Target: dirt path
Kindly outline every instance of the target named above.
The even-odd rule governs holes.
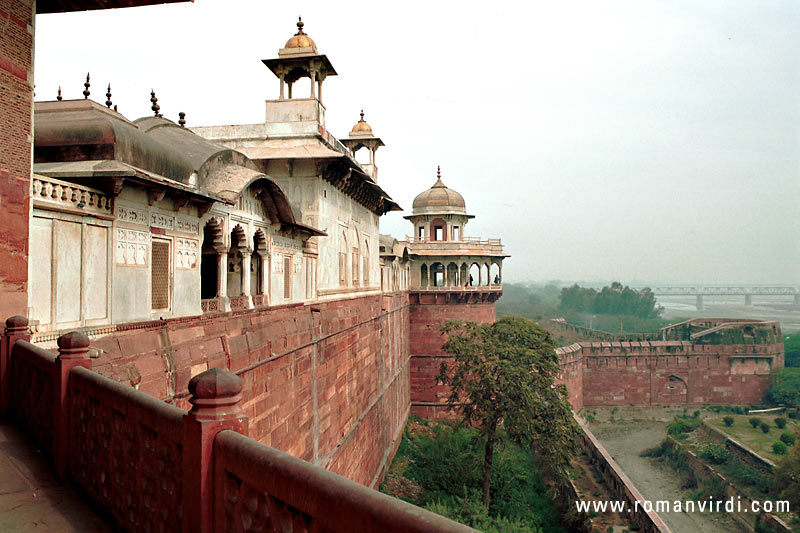
[[[618,421],[591,425],[590,429],[606,448],[645,498],[654,502],[658,500],[667,500],[671,503],[675,500],[684,501],[690,499],[691,490],[681,489],[681,476],[668,465],[656,459],[641,457],[639,453],[648,448],[658,446],[666,435],[666,423],[649,421]],[[727,533],[741,531],[740,526],[724,513],[685,513],[665,512],[659,514],[674,533],[694,532],[713,533]]]

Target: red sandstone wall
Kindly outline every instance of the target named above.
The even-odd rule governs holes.
[[[33,14],[31,1],[13,0],[0,0],[0,210],[3,214],[3,223],[0,227],[0,316],[27,315],[28,227],[31,167],[33,60]]]
[[[93,370],[187,409],[186,387],[191,376],[216,365],[238,373],[244,380],[242,407],[250,418],[249,435],[266,444],[321,465],[363,484],[374,484],[398,443],[408,412],[409,400],[408,294],[363,297],[310,306],[298,305],[212,317],[205,316],[152,323],[150,328],[124,332],[92,341],[92,347],[104,350],[93,362]]]
[[[562,384],[566,386],[568,394],[568,399],[574,410],[579,410],[583,405],[583,367],[582,350],[580,344],[573,344],[573,345],[556,349],[556,354],[558,358],[561,371],[556,380],[556,384]]]
[[[694,345],[687,342],[667,341],[647,343],[582,343],[582,405],[669,405],[694,404],[760,403],[769,384],[771,369],[783,367],[783,345]]]
[[[448,359],[441,347],[445,340],[440,331],[442,326],[449,320],[473,321],[480,323],[494,322],[496,319],[493,301],[484,303],[414,304],[410,306],[410,385],[411,413],[430,419],[444,418],[452,415],[445,406],[449,393],[449,388],[435,383],[442,362]]]

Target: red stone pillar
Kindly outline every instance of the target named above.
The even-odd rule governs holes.
[[[28,330],[28,321],[26,317],[16,315],[6,319],[4,335],[0,339],[0,416],[7,416],[9,413],[11,397],[10,396],[10,375],[11,353],[14,343],[18,340],[23,340],[30,341],[30,336]]]
[[[248,435],[248,419],[239,406],[243,384],[241,378],[226,370],[218,368],[212,368],[192,378],[188,386],[192,408],[184,417],[183,428],[183,532],[208,533],[213,532],[213,465],[212,458],[214,437],[222,430],[230,429]]]
[[[59,353],[56,359],[54,422],[53,458],[56,473],[60,480],[65,481],[68,469],[69,446],[68,437],[69,417],[68,402],[68,384],[70,371],[77,366],[91,369],[91,362],[89,358],[89,339],[84,333],[73,331],[59,337],[57,342]]]

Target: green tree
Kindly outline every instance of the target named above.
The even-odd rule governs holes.
[[[443,363],[437,380],[450,387],[449,407],[459,412],[467,423],[477,428],[485,442],[484,448],[482,502],[488,508],[490,501],[492,466],[495,445],[502,434],[521,445],[530,445],[538,458],[544,476],[555,482],[563,482],[572,452],[575,448],[577,430],[564,386],[554,386],[555,379],[560,370],[550,334],[531,321],[518,317],[505,317],[491,324],[452,321],[445,324],[441,332],[449,337],[442,349],[453,356],[452,364]]]
[[[787,407],[796,407],[800,406],[800,368],[777,368],[772,371],[770,388],[766,392],[768,400],[774,405],[784,404]]]
[[[800,508],[800,446],[790,448],[791,452],[779,462],[773,472],[773,484],[780,497],[789,501],[792,509],[796,509]]]

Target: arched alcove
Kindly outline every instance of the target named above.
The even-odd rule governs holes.
[[[219,293],[218,288],[219,275],[218,268],[218,255],[220,251],[224,249],[223,235],[223,231],[219,222],[212,218],[205,225],[203,229],[203,240],[201,250],[201,263],[200,267],[201,287],[201,299],[212,299],[217,297]]]
[[[476,263],[472,263],[469,268],[469,273],[468,284],[471,286],[477,286],[481,284],[481,279],[480,266]]]
[[[492,262],[490,269],[490,279],[492,285],[501,285],[501,280],[499,264]]]

